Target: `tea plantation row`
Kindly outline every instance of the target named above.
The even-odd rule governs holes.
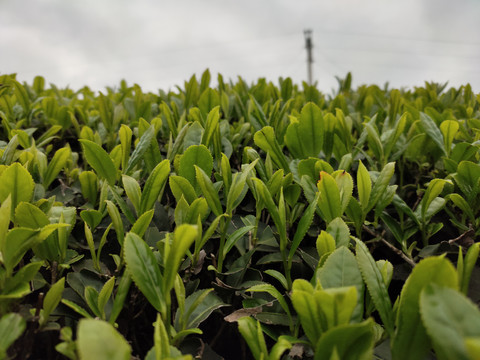
[[[289,77],[276,84],[260,79],[251,85],[240,79],[226,82],[220,74],[214,87],[208,69],[198,81],[195,76],[174,90],[145,94],[139,86],[125,83],[96,94],[87,87],[77,90],[46,85],[44,77],[36,77],[31,84],[17,82],[15,74],[0,77],[0,359],[63,359],[337,359],[480,359],[480,325],[478,268],[480,220],[480,99],[468,85],[455,89],[431,82],[412,90],[373,86],[351,87],[351,75],[339,80],[339,90],[327,96],[314,86],[293,84]]]

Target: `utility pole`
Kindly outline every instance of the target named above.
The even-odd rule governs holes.
[[[312,86],[312,62],[313,64],[312,50],[313,46],[312,41],[312,30],[308,29],[304,31],[305,39],[306,43],[307,55],[307,66],[308,84]]]

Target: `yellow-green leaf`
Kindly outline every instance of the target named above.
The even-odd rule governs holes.
[[[131,356],[131,347],[122,335],[110,324],[102,320],[88,319],[83,319],[79,321],[78,330],[77,347],[80,359],[81,360],[103,360],[107,359],[130,360]]]
[[[11,200],[11,215],[13,218],[14,211],[18,204],[23,201],[28,202],[31,200],[35,184],[31,175],[20,163],[12,163],[0,176],[0,202],[4,202],[10,194]]]

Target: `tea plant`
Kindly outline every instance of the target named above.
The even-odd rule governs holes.
[[[139,85],[129,86],[126,81],[97,93],[86,87],[76,90],[46,86],[44,77],[36,77],[31,84],[17,82],[15,74],[0,76],[0,348],[0,358],[143,359],[225,358],[230,359],[423,359],[429,355],[444,359],[477,359],[480,355],[477,267],[480,205],[479,100],[469,85],[448,89],[445,84],[427,83],[422,87],[398,90],[372,85],[353,88],[351,75],[339,80],[339,89],[331,95],[322,94],[314,85],[294,84],[291,79],[279,79],[278,84],[262,79],[250,84],[242,79],[228,82],[219,74],[214,88],[208,69],[198,80],[195,75],[172,92],[144,93]]]

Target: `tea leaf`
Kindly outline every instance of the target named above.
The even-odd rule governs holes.
[[[53,311],[57,307],[61,300],[65,284],[65,278],[63,277],[52,286],[45,296],[43,304],[43,311],[41,312],[39,322],[41,326],[45,325],[50,315]]]
[[[461,292],[466,295],[468,294],[470,279],[474,268],[479,256],[480,250],[480,243],[473,243],[468,250],[464,260],[464,265],[463,270],[461,274],[460,288]]]
[[[128,165],[127,165],[130,157],[131,145],[132,135],[132,131],[128,125],[122,124],[119,130],[119,136],[122,153],[122,160],[121,165],[124,173],[126,173],[126,169]]]
[[[123,309],[124,303],[129,291],[132,280],[128,270],[128,268],[126,268],[122,277],[121,278],[116,290],[115,298],[114,299],[109,321],[112,324],[114,324],[122,309]]]
[[[107,180],[109,184],[113,186],[116,180],[116,168],[111,158],[108,154],[102,147],[95,143],[89,140],[83,139],[78,140],[82,145],[84,151],[83,153],[86,159],[89,164],[95,171],[99,176]]]
[[[384,143],[384,150],[385,158],[388,159],[391,152],[394,147],[394,146],[398,144],[398,140],[401,135],[403,132],[407,124],[407,119],[408,113],[405,113],[395,123],[393,131],[392,131],[390,136],[388,137]]]
[[[130,230],[131,232],[136,234],[141,237],[143,237],[143,236],[147,230],[151,222],[154,215],[154,210],[152,209],[142,214],[135,222]]]
[[[205,145],[193,145],[188,147],[184,154],[181,156],[179,166],[179,175],[182,176],[188,180],[192,186],[196,189],[198,188],[196,174],[194,166],[197,166],[204,171],[207,176],[210,176],[213,169],[213,159],[211,153]]]
[[[352,315],[352,321],[361,321],[363,314],[363,302],[365,287],[360,270],[354,255],[345,246],[341,246],[334,251],[328,257],[323,265],[316,275],[317,280],[321,283],[323,289],[338,288],[348,286],[354,286],[357,290],[357,301],[355,309]]]
[[[31,200],[35,185],[32,177],[26,169],[18,163],[12,163],[0,176],[0,194],[0,202],[3,203],[10,194],[11,200],[11,217],[13,217],[15,209],[19,203],[23,201],[28,202]]]
[[[218,193],[215,189],[210,179],[204,171],[204,170],[194,164],[194,168],[196,175],[196,179],[208,204],[216,216],[220,216],[223,212]]]
[[[220,117],[220,106],[216,106],[210,110],[207,117],[205,127],[205,131],[202,138],[202,144],[204,144],[207,148],[210,144],[215,131],[217,130]]]
[[[334,178],[329,174],[321,170],[320,175],[320,179],[317,185],[318,189],[320,193],[320,197],[318,205],[327,224],[331,222],[335,218],[342,216],[342,206],[340,196],[340,192],[337,184]]]
[[[164,251],[165,256],[164,269],[164,291],[169,292],[173,287],[175,278],[182,259],[186,254],[187,251],[193,243],[197,235],[197,227],[192,225],[184,224],[176,228],[173,234],[173,242],[171,246],[169,246],[169,251]]]
[[[127,164],[127,167],[124,172],[125,174],[129,174],[137,164],[142,158],[152,143],[155,136],[155,129],[154,125],[150,125],[140,138],[138,143],[130,157]]]
[[[356,256],[358,265],[368,289],[370,295],[389,335],[392,336],[394,329],[394,318],[391,304],[387,289],[382,276],[373,258],[365,244],[356,238]]]
[[[455,193],[447,195],[447,199],[451,200],[454,204],[456,206],[462,210],[470,219],[470,221],[475,222],[475,216],[471,207],[467,201],[460,195]]]
[[[170,173],[170,164],[166,158],[155,167],[147,179],[141,196],[139,216],[147,211],[152,209],[160,194],[165,184]]]
[[[365,213],[368,213],[376,204],[385,191],[394,173],[395,167],[395,162],[391,162],[386,164],[380,173],[373,186],[369,200],[368,205],[365,210]]]
[[[473,204],[480,190],[480,166],[470,161],[461,161],[457,168],[457,173],[453,175],[455,181],[461,190],[466,196],[468,202]]]
[[[170,188],[177,202],[178,202],[183,195],[186,201],[190,204],[197,198],[197,196],[193,187],[189,181],[185,177],[174,175],[169,176],[169,182]]]
[[[223,256],[225,257],[227,254],[240,239],[247,233],[251,231],[256,227],[252,225],[250,226],[245,226],[238,229],[231,234],[227,239],[225,243],[225,246],[223,250]]]
[[[433,283],[426,286],[422,291],[420,297],[420,311],[422,320],[428,334],[432,340],[435,351],[439,358],[452,359],[470,359],[465,343],[466,337],[480,337],[480,312],[477,306],[471,302],[468,298],[457,291],[453,289],[436,285]]]
[[[230,186],[232,182],[232,173],[230,163],[228,157],[224,154],[222,152],[221,167],[221,173],[223,180],[224,188],[227,193],[230,191]]]
[[[8,348],[14,343],[16,339],[20,337],[25,330],[26,326],[26,322],[24,318],[20,315],[16,313],[8,313],[0,318],[0,358],[5,359]]]
[[[444,186],[447,181],[443,179],[433,179],[429,184],[425,193],[422,199],[421,205],[422,207],[421,211],[422,215],[422,220],[423,218],[425,222],[426,214],[427,210],[429,209],[430,205],[435,198],[440,195],[443,190]]]
[[[196,220],[200,217],[201,221],[203,222],[210,212],[207,201],[203,198],[196,198],[189,207],[187,213],[186,222],[192,224],[196,224]]]
[[[222,307],[227,306],[216,294],[211,291],[213,289],[206,289],[204,290],[197,291],[187,297],[185,301],[186,328],[190,329],[198,327],[201,323],[207,319],[212,312]]]
[[[5,241],[10,223],[11,213],[11,197],[9,194],[7,197],[2,203],[0,207],[0,252],[2,252],[4,248]]]
[[[343,214],[349,203],[352,197],[353,189],[353,181],[351,175],[345,171],[339,170],[333,174],[338,187],[340,193],[341,213]]]
[[[451,150],[453,141],[457,133],[459,128],[459,124],[457,121],[451,120],[444,120],[440,125],[440,130],[443,136],[444,141],[444,145],[447,155],[449,155]]]
[[[260,130],[256,132],[254,136],[254,140],[255,144],[270,155],[275,163],[286,172],[290,172],[288,164],[279,144],[276,139],[274,129],[270,126],[265,126]]]
[[[280,241],[281,251],[283,251],[282,246],[286,246],[286,243],[283,241],[286,240],[286,224],[281,215],[274,201],[270,192],[264,183],[260,179],[254,178],[252,180],[254,181],[256,190],[269,212],[275,224],[280,235]]]
[[[108,214],[109,214],[111,219],[117,236],[118,243],[122,246],[124,241],[124,225],[121,217],[117,207],[116,208],[115,204],[108,200],[105,200],[107,207]]]
[[[111,324],[100,320],[90,319],[83,319],[79,321],[78,330],[78,334],[77,345],[79,356],[81,360],[99,360],[110,359],[129,360],[131,356],[131,348],[127,341],[115,329]]]
[[[26,265],[22,267],[16,272],[14,276],[9,278],[5,281],[5,285],[2,292],[7,294],[16,288],[21,287],[22,283],[27,285],[28,290],[30,290],[28,283],[33,280],[42,266],[44,261],[39,261],[37,262],[33,262]]]
[[[186,219],[188,214],[189,206],[188,204],[182,196],[176,205],[174,215],[175,224],[178,226],[186,222]]]
[[[350,242],[350,232],[348,227],[344,221],[339,216],[330,222],[327,227],[326,231],[335,239],[336,247],[344,246],[348,246]]]
[[[397,312],[397,330],[392,345],[392,353],[393,359],[424,359],[429,347],[427,334],[419,316],[420,306],[419,304],[421,291],[429,284],[436,284],[453,288],[457,288],[458,284],[457,275],[453,266],[445,257],[430,257],[421,261],[413,270],[402,289]]]
[[[308,103],[302,108],[300,118],[298,121],[291,122],[286,131],[285,138],[286,145],[293,155],[297,158],[317,157],[322,149],[323,147],[325,121],[323,118],[321,110],[315,103]],[[258,143],[257,145],[261,147]]]
[[[161,313],[165,312],[164,294],[162,288],[164,281],[162,276],[156,259],[153,253],[145,242],[137,235],[130,232],[125,236],[124,251],[125,262],[133,280],[137,286],[154,308]]]
[[[115,284],[115,277],[111,277],[104,285],[98,295],[97,306],[98,304],[98,310],[100,311],[101,317],[104,321],[105,319],[105,307],[113,291]]]
[[[372,124],[373,120],[373,118],[368,123],[364,123],[365,129],[368,135],[368,145],[369,147],[373,152],[378,162],[382,163],[384,159],[384,151],[383,147],[378,130],[374,124]]]
[[[268,358],[268,352],[264,337],[262,332],[261,327],[259,322],[249,317],[244,317],[237,320],[239,330],[242,335],[247,343],[250,350],[255,360],[260,360]]]
[[[100,212],[96,210],[84,210],[80,212],[80,216],[87,225],[92,229],[94,229],[99,225],[103,218],[103,214]]]
[[[311,284],[305,280],[301,279],[298,279],[293,282],[293,288],[291,297],[292,303],[300,319],[301,325],[306,335],[312,344],[316,344],[323,332],[322,325],[326,320],[314,298],[314,290]]]
[[[65,299],[61,299],[61,302],[68,307],[73,310],[77,313],[83,317],[87,319],[91,319],[92,317],[86,310],[72,301]]]
[[[50,224],[40,229],[32,229],[17,227],[9,231],[6,237],[3,252],[3,261],[4,265],[7,270],[7,274],[11,274],[13,269],[20,261],[28,250],[45,240],[49,235],[59,227],[69,225],[63,224]]]
[[[286,313],[289,317],[291,316],[288,304],[282,295],[273,285],[266,283],[262,284],[258,284],[251,287],[246,290],[248,292],[266,292],[276,299]]]
[[[153,325],[154,325],[154,344],[155,358],[156,360],[167,359],[170,355],[170,351],[168,334],[164,324],[161,318],[160,314],[157,314],[157,318]]]
[[[320,234],[318,236],[316,242],[316,246],[317,252],[320,258],[324,257],[323,256],[332,252],[336,249],[336,245],[335,240],[332,235],[331,235],[325,231],[322,230]]]
[[[422,127],[426,133],[434,142],[446,157],[447,153],[444,144],[444,139],[442,133],[433,119],[428,115],[422,112],[420,114],[420,122]]]
[[[18,226],[33,229],[38,229],[43,227],[49,224],[50,222],[46,214],[34,205],[27,202],[20,202],[15,211],[15,222]]]
[[[362,209],[366,212],[369,202],[371,192],[372,188],[372,183],[368,171],[361,161],[359,161],[357,176],[357,182],[358,198]]]
[[[139,209],[140,211],[141,194],[141,190],[139,185],[137,181],[133,178],[127,175],[122,175],[122,182],[126,193],[128,197],[135,209],[138,215]]]
[[[46,190],[49,186],[55,179],[63,167],[64,167],[71,156],[71,151],[69,147],[58,149],[49,164],[43,177],[43,184]]]
[[[357,324],[350,324],[340,325],[326,332],[320,339],[315,348],[315,360],[326,359],[361,359],[363,360],[372,359],[373,355],[374,336],[373,323],[372,319],[368,319],[361,323]]]
[[[246,181],[248,176],[255,166],[258,161],[258,158],[244,168],[241,173],[236,173],[233,177],[229,191],[227,196],[226,209],[226,213],[231,215],[233,210],[243,199],[244,195],[241,196],[244,189],[246,185]]]
[[[94,172],[90,171],[85,171],[79,174],[79,179],[81,186],[82,193],[84,198],[89,200],[95,206],[98,193],[98,183],[97,176]]]
[[[320,192],[317,192],[313,201],[311,202],[299,221],[290,249],[288,258],[290,262],[301,242],[305,236],[310,227],[312,223],[315,212],[317,208],[318,203],[320,196]]]

